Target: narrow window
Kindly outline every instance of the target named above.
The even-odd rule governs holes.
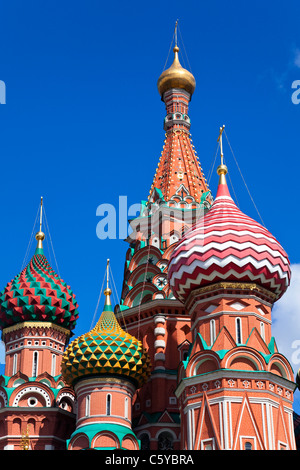
[[[210,336],[211,346],[212,346],[216,338],[216,330],[215,321],[213,318],[210,322]]]
[[[124,415],[127,420],[128,418],[128,397],[125,397],[125,406]]]
[[[183,354],[183,360],[185,361],[188,357],[188,351],[184,351]]]
[[[86,416],[90,416],[90,395],[88,395],[86,396],[85,405],[85,414]]]
[[[241,330],[241,320],[242,319],[238,318],[236,320],[236,342],[238,343],[242,343]]]
[[[265,331],[264,324],[262,321],[260,324],[260,333],[263,340],[265,340]]]
[[[252,450],[252,443],[247,441],[246,443],[245,441],[244,450]]]
[[[55,376],[56,366],[56,355],[54,354],[52,354],[52,358],[51,371],[51,375],[54,376]]]
[[[106,400],[106,415],[109,416],[111,415],[111,396],[112,395],[108,394]]]
[[[38,362],[38,353],[36,350],[33,354],[33,367],[32,376],[35,377],[37,376]]]
[[[17,370],[17,354],[14,354],[13,359],[13,368],[12,375],[16,374]]]

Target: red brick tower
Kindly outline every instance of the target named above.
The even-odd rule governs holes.
[[[140,444],[132,430],[132,399],[136,389],[141,387],[148,379],[150,372],[150,359],[141,342],[123,330],[116,319],[112,307],[110,299],[111,292],[108,282],[108,264],[107,266],[107,287],[104,292],[106,299],[104,309],[96,326],[89,332],[74,340],[65,351],[62,363],[62,374],[67,383],[74,387],[78,403],[78,410],[75,430],[70,437],[67,443],[68,450],[94,449],[103,450],[121,449],[126,450],[140,450]]]
[[[293,372],[287,359],[278,351],[275,340],[271,334],[271,310],[275,301],[283,295],[290,282],[290,270],[288,257],[276,239],[262,226],[241,212],[230,197],[225,178],[228,169],[222,163],[218,169],[220,178],[217,196],[210,210],[184,236],[173,251],[169,265],[169,281],[175,296],[182,301],[191,318],[192,343],[187,356],[180,369],[178,387],[175,392],[179,402],[181,417],[181,448],[197,450],[213,449],[218,450],[264,450],[295,449],[292,402],[294,389]]]
[[[177,384],[177,371],[180,361],[185,358],[192,338],[190,330],[190,319],[184,306],[175,299],[168,282],[167,273],[168,260],[175,244],[203,212],[207,211],[212,202],[212,197],[200,166],[190,133],[190,119],[188,115],[188,106],[195,88],[195,80],[192,74],[181,66],[178,57],[179,48],[176,43],[174,50],[174,61],[170,68],[164,71],[158,81],[158,89],[162,100],[166,106],[166,115],[164,123],[165,137],[163,149],[149,194],[147,202],[143,203],[140,216],[130,223],[134,231],[128,239],[129,246],[126,257],[121,301],[115,312],[121,323],[125,322],[128,331],[142,341],[150,354],[152,366],[151,379],[136,393],[133,404],[133,424],[135,433],[142,442],[142,448],[160,449],[165,448],[180,449],[180,415],[175,391]]]
[[[75,395],[73,389],[66,385],[60,374],[62,356],[78,317],[77,304],[75,297],[69,286],[53,271],[44,254],[42,242],[45,236],[41,230],[35,235],[38,242],[36,250],[28,265],[10,282],[0,294],[0,323],[6,350],[5,375],[0,378],[0,449],[20,449],[28,447],[33,450],[54,450],[65,449],[65,442],[75,426]]]

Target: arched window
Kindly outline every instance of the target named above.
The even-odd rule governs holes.
[[[211,346],[212,346],[216,338],[216,328],[215,321],[213,318],[210,322],[210,336]]]
[[[124,415],[125,419],[128,419],[128,397],[125,397],[124,411]]]
[[[261,322],[260,325],[260,333],[263,340],[265,340],[265,330],[264,326],[265,326],[263,322]]]
[[[146,434],[142,434],[140,438],[141,442],[141,450],[150,450],[150,440],[149,435],[145,433]]]
[[[159,434],[158,441],[158,450],[172,450],[173,448],[173,437],[170,432],[164,431]]]
[[[109,393],[106,398],[106,415],[109,416],[111,415],[111,396]]]
[[[85,401],[85,414],[86,416],[90,416],[90,395],[87,395]]]
[[[236,318],[236,342],[238,343],[242,343],[242,333],[241,324],[241,320],[240,318]]]
[[[17,370],[17,353],[15,353],[13,357],[13,368],[12,375],[16,374]]]
[[[32,376],[35,377],[37,376],[38,364],[38,352],[36,351],[34,351],[33,356],[33,361]]]
[[[252,450],[252,443],[247,441],[246,443],[245,441],[244,450]]]
[[[51,375],[54,376],[55,376],[56,368],[56,355],[54,354],[52,354],[52,358],[51,371]]]

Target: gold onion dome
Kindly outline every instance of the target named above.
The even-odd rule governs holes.
[[[174,60],[171,66],[161,74],[158,80],[157,84],[158,90],[161,96],[168,90],[174,88],[184,89],[192,95],[194,91],[196,86],[196,82],[194,76],[189,71],[182,67],[179,61],[178,55],[179,49],[177,45],[173,48],[174,56]]]
[[[73,385],[79,380],[91,376],[109,375],[126,377],[134,383],[139,388],[146,382],[150,374],[150,359],[141,342],[131,335],[127,333],[122,329],[117,320],[112,309],[110,298],[111,291],[108,287],[104,292],[106,299],[104,309],[96,326],[89,332],[80,336],[71,343],[64,352],[61,369],[63,377],[68,384]]]

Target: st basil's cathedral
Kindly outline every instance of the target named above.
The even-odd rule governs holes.
[[[127,239],[123,281],[119,305],[112,306],[108,261],[103,310],[95,327],[79,337],[74,333],[79,314],[76,298],[70,286],[53,270],[43,252],[42,201],[40,212],[40,228],[36,235],[36,250],[27,266],[9,282],[0,293],[0,325],[5,346],[5,372],[0,378],[0,450],[7,450],[226,450],[297,450],[298,417],[293,411],[293,395],[298,385],[289,361],[279,352],[271,330],[273,305],[285,292],[289,285],[291,275],[289,259],[282,246],[266,228],[242,212],[232,199],[227,184],[222,142],[223,126],[219,131],[220,164],[217,169],[219,181],[216,195],[211,194],[190,135],[189,105],[196,86],[195,77],[180,64],[176,40],[173,63],[158,79],[158,92],[167,109],[164,121],[165,140],[148,197],[142,202],[139,216],[131,221],[132,232]]]

